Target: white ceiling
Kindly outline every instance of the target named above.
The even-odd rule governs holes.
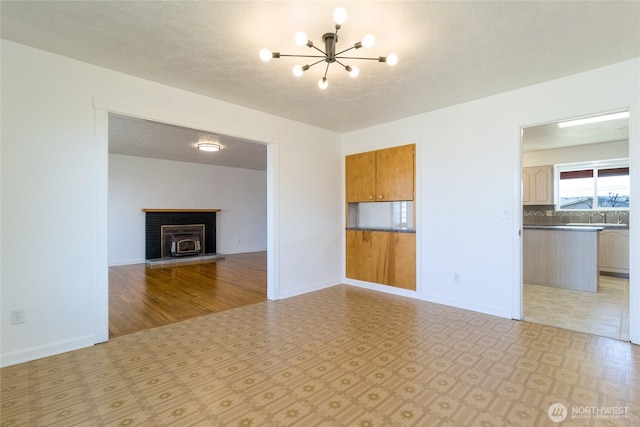
[[[562,128],[559,127],[557,122],[530,127],[523,129],[523,151],[527,152],[536,151],[606,142],[625,141],[629,140],[629,120],[625,118],[602,122]]]
[[[199,163],[263,171],[267,171],[266,145],[227,136],[161,123],[111,113],[109,117],[109,153],[119,154],[195,163]],[[217,152],[205,152],[197,149],[198,142],[211,142],[221,146],[221,150]]]
[[[1,36],[3,38],[218,99],[339,132],[347,132],[600,67],[640,56],[640,1],[388,1],[276,1],[1,1]],[[294,58],[281,58],[264,64],[257,56],[263,46],[284,53],[308,54],[314,51],[294,45],[293,34],[303,30],[316,45],[322,47],[322,34],[333,30],[332,12],[338,6],[345,6],[349,17],[339,32],[338,50],[345,49],[371,31],[376,37],[375,47],[353,51],[353,56],[384,56],[394,51],[400,58],[396,68],[373,61],[353,61],[360,69],[360,77],[352,80],[337,63],[328,68],[329,88],[322,92],[316,84],[325,69],[321,63],[297,79],[290,73],[294,64],[303,64]]]

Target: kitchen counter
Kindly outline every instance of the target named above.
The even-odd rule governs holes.
[[[597,292],[599,280],[599,265],[598,252],[600,231],[605,228],[601,226],[524,226],[523,235],[523,279],[525,283],[582,291]]]
[[[629,229],[629,224],[621,223],[568,223],[567,226],[591,227],[595,226],[598,227],[602,227],[606,229]]]
[[[590,232],[594,232],[601,231],[606,227],[602,226],[585,226],[563,225],[524,225],[523,228],[533,230],[533,229],[542,230],[562,230],[567,231]]]
[[[542,229],[551,228],[584,231],[596,231],[594,230],[587,230],[589,229],[598,228],[597,232],[603,229],[629,229],[629,224],[599,223],[568,223],[566,224],[527,224],[523,225],[524,228],[535,229],[533,228]]]

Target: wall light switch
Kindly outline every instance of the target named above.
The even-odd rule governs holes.
[[[508,219],[510,216],[510,212],[509,208],[502,208],[501,213],[501,218],[504,219]]]

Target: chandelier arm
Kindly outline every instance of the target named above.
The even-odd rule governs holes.
[[[355,49],[355,46],[353,46],[351,47],[346,49],[340,52],[336,53],[336,58],[339,54],[340,55],[350,50]]]
[[[326,56],[326,52],[325,52],[314,45],[311,45],[313,46],[309,46],[311,47],[322,53],[322,54]]]
[[[309,65],[309,68],[322,62],[325,62],[325,59],[324,58],[320,60],[315,62],[314,63]]]
[[[323,61],[326,56],[314,55],[303,55],[285,54],[280,54],[280,57],[296,57],[315,58],[323,58]]]
[[[374,57],[376,58],[370,57],[335,57],[338,59],[342,59],[359,60],[371,60],[380,61],[380,57]]]
[[[332,64],[328,62],[327,64],[323,78],[325,78],[325,80],[328,72],[329,66]]]
[[[341,62],[340,62],[337,58],[335,62],[342,66],[342,67],[346,68],[347,66]]]

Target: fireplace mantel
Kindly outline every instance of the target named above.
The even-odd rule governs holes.
[[[220,209],[182,209],[160,208],[142,208],[143,213],[144,212],[158,212],[162,213],[179,212],[219,212],[222,210]]]

